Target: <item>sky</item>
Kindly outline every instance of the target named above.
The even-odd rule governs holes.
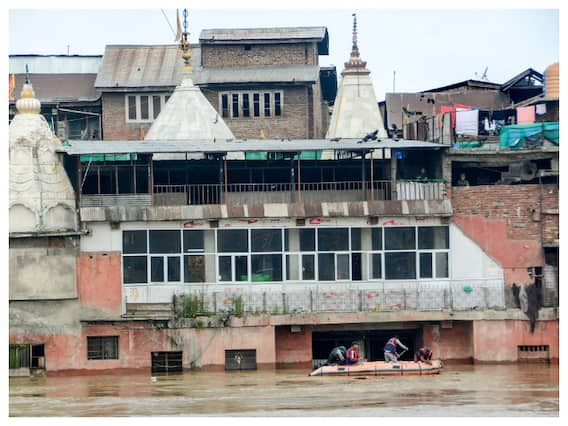
[[[274,9],[271,2],[213,2],[193,1],[182,5],[163,0],[164,9],[140,9],[145,3],[136,2],[137,8],[112,9],[109,2],[97,2],[103,9],[78,9],[65,2],[59,9],[44,9],[41,2],[34,8],[8,10],[8,54],[103,54],[106,44],[173,44],[174,37],[170,25],[176,29],[175,7],[188,7],[190,41],[197,44],[200,31],[205,28],[237,28],[283,26],[326,26],[329,34],[329,55],[320,56],[320,66],[336,65],[338,78],[351,51],[352,13],[357,13],[359,51],[371,74],[377,99],[383,100],[387,92],[413,92],[430,89],[469,79],[480,79],[486,68],[489,81],[502,83],[530,67],[542,73],[548,65],[559,61],[559,2],[542,0],[538,4],[543,9],[451,9],[453,4],[433,1],[409,4],[439,6],[434,9],[382,9],[367,1],[322,2],[289,0],[289,9]],[[475,4],[507,6],[507,2],[497,1]],[[512,3],[526,8],[529,3],[517,2]],[[17,7],[27,7],[25,1]],[[352,4],[352,8],[345,8],[346,3]]]

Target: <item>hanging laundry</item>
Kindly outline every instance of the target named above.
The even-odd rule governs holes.
[[[473,136],[478,136],[479,116],[479,110],[474,109],[472,110],[467,110],[463,111],[457,110],[456,113],[456,134],[459,134]]]
[[[538,115],[542,115],[546,114],[547,111],[546,104],[537,104],[536,107],[536,114]]]
[[[521,107],[517,108],[517,124],[530,124],[535,122],[535,109],[534,104],[533,106],[525,107]]]

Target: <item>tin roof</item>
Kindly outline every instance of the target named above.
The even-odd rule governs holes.
[[[164,87],[175,86],[180,82],[183,63],[180,50],[178,45],[107,45],[105,51],[100,69],[95,82],[95,87],[103,89],[143,87]]]
[[[264,28],[244,28],[222,29],[205,29],[201,31],[199,39],[200,43],[205,44],[212,44],[216,43],[223,44],[237,43],[241,44],[246,43],[275,43],[273,42],[286,43],[313,41],[318,41],[318,53],[324,55],[329,54],[329,37],[326,27],[268,27]]]
[[[196,69],[193,74],[194,83],[198,85],[202,84],[229,83],[271,83],[282,82],[286,83],[303,82],[316,82],[319,78],[319,73],[320,67],[317,65],[286,65],[275,67],[233,67],[229,68],[223,67],[208,67]]]
[[[66,146],[62,146],[57,150],[72,155],[99,154],[146,153],[206,153],[229,152],[295,152],[319,150],[335,150],[356,151],[387,148],[398,149],[416,149],[420,148],[435,149],[448,148],[446,146],[429,142],[410,140],[400,140],[386,139],[378,141],[361,142],[357,139],[347,139],[331,140],[327,139],[261,140],[250,139],[246,140],[209,139],[205,140],[198,139],[190,140],[152,140],[146,139],[140,141],[126,140],[118,141],[68,140]]]
[[[26,65],[28,65],[30,74],[97,74],[102,60],[102,55],[39,55],[32,54],[28,55],[9,55],[9,73],[18,74],[24,74]]]
[[[92,102],[100,99],[100,93],[94,88],[94,82],[96,78],[96,74],[30,74],[30,81],[32,82],[37,99],[43,103],[66,102],[78,101],[83,102]],[[17,99],[25,81],[25,74],[15,74],[15,83],[14,95]]]

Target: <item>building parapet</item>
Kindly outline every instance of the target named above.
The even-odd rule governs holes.
[[[453,213],[450,200],[402,200],[398,201],[365,201],[298,203],[263,203],[241,204],[193,205],[159,206],[138,206],[126,205],[99,207],[82,207],[80,211],[81,221],[86,222],[121,222],[140,221],[209,220],[228,218],[295,218],[318,217],[355,217],[378,216],[425,216],[450,217]]]

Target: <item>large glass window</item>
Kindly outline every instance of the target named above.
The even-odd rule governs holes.
[[[252,229],[251,232],[251,243],[253,252],[267,252],[282,251],[282,233],[281,229]]]
[[[193,252],[204,252],[204,230],[183,230],[183,247],[184,253]]]
[[[138,254],[147,252],[147,231],[123,231],[123,253],[128,254]]]
[[[147,256],[124,256],[123,259],[123,282],[127,284],[146,283],[147,281]]]
[[[416,247],[415,231],[415,227],[395,227],[391,228],[384,228],[385,244],[385,250],[407,250],[412,249],[413,251]]]
[[[181,248],[180,243],[180,230],[149,230],[150,253],[180,253]]]
[[[119,337],[117,336],[87,336],[87,359],[92,360],[119,359],[118,343]]]
[[[416,252],[385,252],[385,279],[389,280],[408,279],[416,279]]]
[[[217,233],[217,247],[219,252],[248,252],[248,230],[219,230]]]
[[[444,226],[438,226],[436,227],[418,227],[418,249],[449,249],[449,228]]]
[[[205,282],[205,256],[201,255],[185,255],[184,258],[184,281],[192,283],[195,282]]]
[[[323,228],[318,230],[318,251],[345,251],[349,250],[349,228]]]

